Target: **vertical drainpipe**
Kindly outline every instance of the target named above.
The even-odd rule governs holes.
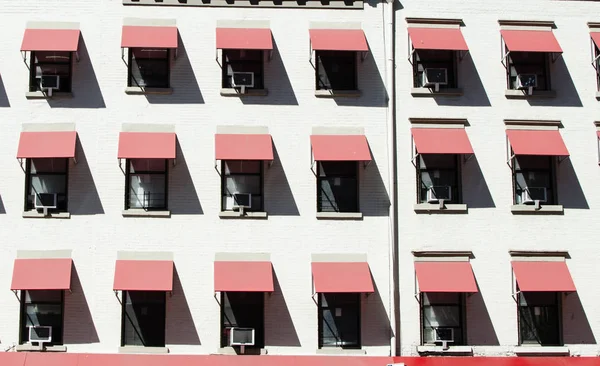
[[[388,140],[388,159],[389,193],[390,204],[389,211],[389,272],[389,293],[390,299],[389,303],[390,313],[390,356],[395,357],[400,351],[400,337],[398,333],[400,319],[399,312],[398,263],[397,245],[398,241],[397,196],[397,161],[396,130],[395,69],[395,4],[397,0],[386,0],[382,7],[384,26],[385,79],[387,94],[387,113],[386,120]]]

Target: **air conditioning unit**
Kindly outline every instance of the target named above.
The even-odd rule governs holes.
[[[439,327],[434,329],[435,344],[436,343],[441,343],[444,349],[448,349],[448,343],[453,343],[454,341],[454,329],[452,328]]]
[[[239,328],[235,327],[230,329],[230,346],[255,346],[255,329],[251,328]]]
[[[436,92],[439,91],[439,85],[447,85],[448,81],[447,68],[426,68],[422,75],[422,85],[425,87],[434,87]]]
[[[42,90],[47,92],[48,96],[52,96],[52,91],[54,90],[58,90],[60,86],[60,77],[57,75],[42,75],[40,78],[40,86]]]
[[[542,203],[547,202],[547,191],[546,187],[526,187],[521,193],[521,204],[532,204],[537,201]]]
[[[451,201],[452,197],[452,186],[433,186],[428,188],[427,194],[426,198],[428,203],[437,203],[442,200],[445,201]]]
[[[537,88],[537,75],[535,74],[519,74],[517,75],[516,84],[516,88],[520,90],[527,90],[529,95],[531,95],[533,91],[534,88]]]
[[[34,208],[43,210],[44,215],[47,215],[47,209],[53,209],[57,208],[57,193],[34,193]]]
[[[250,87],[254,87],[254,73],[252,72],[233,72],[232,74],[232,78],[233,86],[235,87],[239,87],[241,88],[241,92],[244,93],[245,92],[245,88]]]
[[[50,343],[52,340],[52,326],[29,326],[29,344],[38,343],[42,348],[44,343]]]

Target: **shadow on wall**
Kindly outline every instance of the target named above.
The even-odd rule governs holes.
[[[377,107],[387,107],[388,96],[386,88],[380,72],[371,51],[368,51],[364,60],[359,59],[357,62],[358,87],[361,92],[361,96],[356,98],[340,97],[342,98],[333,98],[338,106]],[[356,56],[361,58],[361,55]]]
[[[288,181],[275,145],[273,147],[274,159],[272,165],[268,168],[265,169],[264,181],[265,197],[265,209],[269,215],[282,216],[295,216],[299,215],[299,211]]]
[[[577,292],[570,293],[567,293],[563,298],[563,326],[564,344],[597,344],[596,339],[590,326],[589,321],[581,302]]]
[[[98,343],[99,339],[84,291],[75,266],[73,264],[71,279],[71,292],[65,292],[65,305],[64,312],[69,315],[64,318],[64,344],[81,344]]]
[[[105,104],[91,60],[83,36],[80,37],[78,52],[79,56],[79,61],[73,63],[72,76],[72,88],[73,98],[50,98],[46,100],[51,108],[106,108]]]
[[[491,106],[489,99],[474,62],[470,53],[467,53],[458,65],[458,75],[459,85],[463,90],[464,95],[457,97],[446,97],[440,96],[434,98],[438,105],[457,106],[477,106],[482,107]]]
[[[527,99],[531,106],[543,106],[566,107],[582,107],[582,103],[569,71],[561,55],[554,63],[550,63],[551,89],[556,91],[556,98],[538,99]]]
[[[265,87],[269,92],[267,96],[245,96],[240,98],[243,104],[266,105],[299,105],[296,97],[287,72],[276,43],[273,39],[273,49],[272,58],[269,62],[265,54],[264,73],[264,79]]]
[[[576,173],[574,170],[570,157],[558,164],[557,175],[557,187],[559,203],[565,207],[563,208],[578,209],[589,209],[589,206],[584,194]]]
[[[496,207],[490,191],[484,177],[477,159],[476,155],[474,155],[462,164],[462,183],[463,201],[469,208],[492,208]]]
[[[194,320],[189,307],[176,267],[175,266],[174,271],[172,296],[167,299],[168,303],[166,330],[166,344],[181,345],[200,345],[201,343],[197,331]]]
[[[389,209],[390,205],[389,196],[384,182],[378,167],[377,163],[374,158],[365,168],[361,161],[359,162],[360,176],[360,210],[364,216],[389,216]]]
[[[171,59],[170,81],[170,85],[174,93],[165,95],[159,94],[149,94],[145,95],[149,103],[156,104],[203,104],[205,103],[184,44],[179,34],[178,41],[177,57],[175,60]]]
[[[0,76],[0,108],[3,108],[10,107],[10,103],[8,97],[6,93],[5,87],[2,78],[1,74]]]
[[[181,214],[194,215],[203,215],[203,210],[196,191],[194,183],[190,174],[188,166],[186,162],[185,156],[178,140],[176,142],[176,166],[170,166],[169,183],[169,209],[173,215]]]
[[[69,212],[73,215],[96,215],[105,213],[86,157],[82,144],[77,135],[76,148],[76,154],[77,164],[70,167],[68,188],[69,192]]]
[[[467,294],[466,307],[467,319],[466,323],[467,331],[467,344],[477,346],[495,346],[500,345],[497,335],[494,328],[488,311],[481,292],[477,292],[472,294]]]
[[[6,212],[4,204],[2,198],[2,196],[0,196],[0,214],[6,214]]]
[[[265,346],[300,347],[301,344],[299,339],[281,288],[274,268],[273,275],[274,289],[273,293],[267,296],[265,303]]]
[[[361,330],[362,346],[389,346],[391,338],[391,330],[389,317],[381,298],[380,293],[375,283],[374,284],[374,288],[375,292],[367,295],[363,295],[361,315]]]

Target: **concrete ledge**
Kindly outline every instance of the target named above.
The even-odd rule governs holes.
[[[122,210],[122,216],[125,217],[141,217],[162,218],[170,218],[171,216],[171,212],[167,210],[163,211],[147,211],[143,209],[130,209],[126,210]]]
[[[596,94],[596,99],[600,100],[600,91],[597,91]]]
[[[445,350],[443,346],[429,345],[423,345],[421,346],[417,346],[417,351],[419,354],[452,355],[473,355],[473,350],[471,346],[450,346]]]
[[[282,1],[280,2],[271,0],[269,1],[262,0],[257,2],[243,1],[235,1],[235,2],[224,0],[135,0],[122,0],[122,5],[142,5],[165,6],[212,7],[255,8],[313,8],[336,9],[364,9],[364,1],[354,1],[349,4],[341,0],[333,0],[326,3],[319,1]]]
[[[173,89],[171,88],[155,88],[133,87],[126,87],[125,92],[126,94],[133,95],[144,95],[151,94],[168,95],[173,93]]]
[[[51,99],[68,98],[72,98],[73,96],[72,92],[53,92],[52,96],[49,96],[45,93],[41,91],[35,91],[33,92],[26,92],[26,95],[25,95],[27,99]]]
[[[526,355],[539,355],[568,356],[570,353],[569,347],[565,346],[518,346],[514,348],[515,354],[519,356]]]
[[[532,95],[528,95],[525,90],[521,90],[507,89],[505,92],[505,97],[511,99],[524,99],[547,98],[556,98],[556,91],[552,90],[534,90]]]
[[[62,212],[50,213],[47,215],[45,215],[36,211],[24,211],[22,215],[23,218],[47,218],[66,219],[70,219],[70,215],[71,216],[69,212]]]
[[[15,351],[20,352],[67,352],[67,347],[58,345],[52,346],[44,346],[44,347],[40,349],[40,347],[29,344],[25,344],[21,345],[17,345],[15,348]]]
[[[267,96],[268,94],[268,89],[247,89],[246,88],[245,93],[242,94],[238,89],[234,88],[222,88],[220,92],[221,97],[222,96],[240,97],[251,96]]]
[[[264,348],[246,347],[245,350],[244,355],[267,355],[268,351]],[[223,347],[218,349],[216,354],[219,355],[236,355],[240,354],[236,348],[230,346],[228,347]]]
[[[448,96],[463,96],[463,89],[459,88],[453,88],[441,89],[437,92],[430,88],[411,88],[411,96],[421,97],[425,97]]]
[[[564,210],[563,205],[544,205],[540,206],[540,208],[536,210],[534,205],[517,204],[519,205],[511,205],[511,212],[514,214],[542,214],[540,215],[547,214],[564,214]]]
[[[362,220],[363,216],[362,212],[317,212],[316,218],[319,219],[342,220]]]
[[[466,204],[445,204],[443,208],[440,208],[439,204],[420,203],[414,205],[414,209],[415,213],[429,213],[427,214],[436,213],[440,213],[440,214],[444,213],[463,214],[468,213],[468,208]]]
[[[329,98],[348,97],[353,98],[360,97],[361,95],[361,91],[359,90],[315,90],[315,96],[321,98]]]
[[[366,350],[364,349],[345,349],[337,347],[324,347],[316,350],[316,354],[329,355],[363,355],[367,354]]]
[[[220,218],[229,219],[264,219],[268,218],[268,216],[267,212],[244,212],[244,215],[240,215],[239,212],[233,211],[222,211],[218,214]]]
[[[146,354],[165,354],[169,353],[169,349],[166,347],[155,347],[133,346],[125,346],[123,347],[119,347],[118,353],[123,353]]]

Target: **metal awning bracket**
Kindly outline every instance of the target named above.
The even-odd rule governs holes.
[[[218,161],[220,160],[216,159],[215,158],[215,162],[214,169],[216,170],[219,175],[220,177],[221,175],[221,173],[218,168]]]
[[[121,303],[122,305],[122,301],[121,298],[119,298],[118,292],[120,291],[117,290],[113,290],[116,297],[120,304]]]
[[[555,63],[558,58],[560,57],[561,53],[552,53],[551,56],[552,63]]]
[[[219,299],[221,292],[219,291],[215,291],[214,293],[214,297],[216,301],[220,306],[221,304],[219,300]]]
[[[372,161],[370,160],[368,161],[363,161],[363,168],[365,169],[370,165]]]
[[[364,62],[368,55],[368,51],[362,51],[361,53],[360,51],[361,61],[362,62]]]
[[[600,166],[600,138],[597,138],[597,145],[598,159],[598,163]]]
[[[502,58],[501,62],[506,69],[508,69],[507,63],[506,61],[510,54],[510,51],[509,51],[505,53]]]
[[[474,153],[470,153],[472,154],[463,154],[463,162],[465,163],[471,159],[474,155]]]
[[[24,173],[26,172],[23,164],[24,163],[24,159],[22,158],[17,158],[18,162],[19,162],[20,166]]]
[[[458,51],[458,54],[459,62],[463,62],[462,61],[466,55],[467,55],[469,51],[467,50],[465,51]]]
[[[20,302],[20,297],[19,299],[18,292],[20,290],[11,290],[14,294],[18,301]]]
[[[415,168],[417,167],[416,160],[419,156],[420,155],[416,150],[414,143],[414,140],[411,136],[411,162]]]
[[[512,160],[515,158],[516,154],[513,154],[511,149],[509,139],[508,141],[508,136],[505,137],[506,141],[506,145],[507,159],[506,163],[512,171]]]
[[[219,57],[222,56],[222,50],[217,48],[216,50],[216,54],[215,59],[218,65],[222,68],[222,64],[221,59],[223,57]]]
[[[566,159],[570,157],[568,156],[560,156],[559,158],[558,156],[558,160],[557,158],[559,164],[566,160]]]
[[[122,166],[122,160],[123,160],[122,158],[118,158],[118,161],[119,167],[123,173],[124,174],[126,174],[125,171]]]
[[[23,59],[23,61],[27,66],[27,51],[21,51],[21,55]]]

